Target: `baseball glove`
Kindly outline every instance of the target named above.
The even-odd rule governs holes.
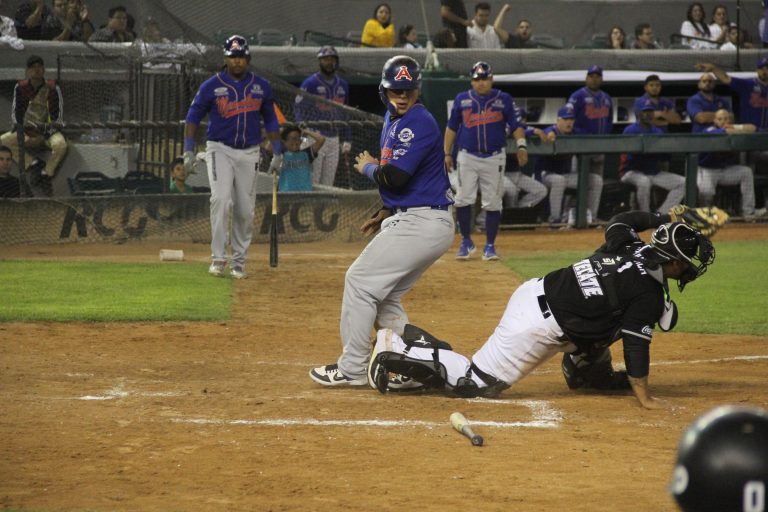
[[[728,221],[729,215],[721,209],[716,207],[708,207],[690,208],[687,206],[679,204],[670,208],[669,213],[673,222],[683,222],[696,229],[706,236],[711,236]]]

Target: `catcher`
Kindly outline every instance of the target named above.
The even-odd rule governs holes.
[[[525,282],[512,294],[499,325],[471,360],[451,350],[449,345],[412,326],[401,337],[387,329],[379,330],[368,368],[368,384],[384,393],[389,390],[440,388],[462,397],[483,396],[493,398],[559,352],[564,352],[562,367],[566,382],[571,389],[588,388],[603,390],[631,389],[642,406],[649,409],[662,408],[666,403],[651,396],[648,386],[649,348],[655,326],[666,332],[677,323],[678,311],[669,294],[668,279],[676,280],[680,291],[703,274],[715,259],[715,250],[705,233],[711,235],[727,221],[728,215],[716,208],[691,209],[678,204],[665,215],[636,211],[618,214],[607,224],[604,244],[592,255],[567,267],[551,272],[544,277]],[[627,371],[613,371],[609,346],[622,338]],[[655,228],[650,244],[644,244],[636,233]],[[388,373],[401,374],[402,378],[390,382]]]

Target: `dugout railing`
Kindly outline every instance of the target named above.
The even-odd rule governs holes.
[[[701,134],[627,135],[608,135],[604,136],[586,135],[576,135],[561,137],[552,143],[543,143],[536,136],[529,139],[528,151],[530,156],[549,155],[575,155],[577,159],[578,182],[576,208],[576,227],[581,228],[587,227],[586,207],[589,166],[588,157],[595,154],[620,154],[624,153],[641,154],[685,154],[686,204],[696,205],[698,193],[697,184],[698,154],[705,152],[739,152],[768,151],[768,133],[721,135]],[[755,189],[768,186],[768,176],[755,174]],[[510,139],[507,146],[507,153],[516,153],[516,142]],[[610,184],[611,177],[605,181]]]

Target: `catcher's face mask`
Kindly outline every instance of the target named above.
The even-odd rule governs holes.
[[[651,245],[657,254],[667,261],[676,260],[684,262],[688,264],[687,268],[678,279],[678,288],[682,292],[686,284],[696,279],[705,273],[708,266],[714,262],[715,256],[715,249],[709,239],[688,225],[683,223],[676,222],[662,225],[652,234]]]

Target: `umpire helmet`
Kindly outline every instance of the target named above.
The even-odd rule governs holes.
[[[656,229],[651,238],[651,244],[642,248],[640,254],[651,268],[660,264],[675,260],[682,261],[688,263],[688,268],[678,280],[678,289],[682,292],[686,284],[696,279],[705,273],[708,266],[714,262],[715,256],[715,250],[709,239],[687,224],[680,222],[673,222],[661,225]]]
[[[702,415],[691,424],[683,435],[678,450],[676,463],[669,489],[683,512],[728,512],[765,511],[766,491],[768,487],[768,411],[756,407],[720,406]]]
[[[223,46],[225,56],[230,57],[244,57],[249,58],[250,56],[249,46],[247,40],[243,37],[239,35],[231,35],[225,42]]]
[[[386,90],[409,90],[420,89],[421,85],[421,68],[417,61],[411,57],[404,55],[399,55],[389,59],[384,65],[379,88],[379,93],[381,100],[392,114],[396,113],[394,108],[386,97]]]
[[[491,66],[487,62],[481,61],[477,61],[472,67],[470,73],[470,79],[485,79],[493,77]]]

